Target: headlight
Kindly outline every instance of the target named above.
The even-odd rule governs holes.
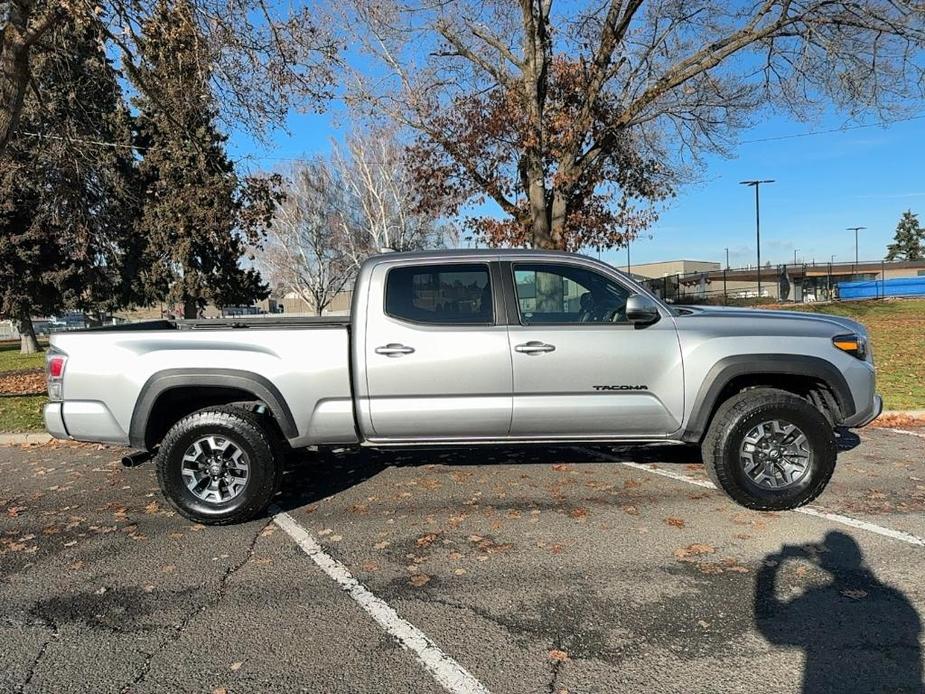
[[[860,359],[866,359],[868,351],[867,342],[864,336],[857,334],[838,335],[832,339],[835,347]]]

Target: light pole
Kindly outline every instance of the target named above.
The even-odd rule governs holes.
[[[794,251],[794,265],[796,265],[798,263],[797,258],[797,251],[800,249],[795,248]]]
[[[761,267],[760,244],[760,213],[759,190],[761,184],[773,183],[774,179],[767,179],[761,180],[757,179],[740,181],[740,184],[753,187],[755,191],[756,232],[757,262],[757,289],[758,297],[761,298]]]
[[[730,266],[729,263],[729,248],[725,248],[726,262],[726,269],[728,270]]]
[[[859,226],[855,227],[849,227],[845,230],[854,231],[855,235],[855,248],[856,252],[855,256],[855,265],[859,264],[858,263],[858,232],[867,228],[863,226]]]

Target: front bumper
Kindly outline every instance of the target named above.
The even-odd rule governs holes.
[[[43,416],[46,430],[52,437],[60,439],[68,439],[70,437],[64,424],[62,413],[62,402],[50,402],[45,405],[43,411]]]
[[[879,416],[883,409],[883,404],[882,397],[877,393],[868,407],[861,411],[857,412],[851,417],[844,421],[843,426],[851,428],[858,428],[866,426]]]

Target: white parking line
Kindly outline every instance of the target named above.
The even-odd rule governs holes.
[[[882,526],[841,514],[830,512],[811,506],[795,509],[796,512],[820,518],[917,546],[925,547],[925,539],[904,531]],[[585,453],[589,453],[607,461],[621,464],[625,466],[706,488],[716,489],[712,482],[695,478],[679,473],[634,462],[621,460],[596,451],[584,449],[575,449]]]
[[[314,537],[287,513],[276,508],[274,512],[274,522],[289,535],[319,568],[332,579],[369,615],[404,648],[413,652],[419,661],[445,689],[456,694],[488,694],[488,689],[451,657],[446,654],[428,637],[414,625],[400,617],[392,607],[375,595],[356,579],[344,565],[326,553]]]

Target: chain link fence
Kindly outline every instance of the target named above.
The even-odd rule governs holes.
[[[805,303],[849,300],[925,296],[925,261],[886,261],[878,260],[853,263],[796,263],[764,266],[759,270],[755,266],[740,268],[720,268],[652,277],[645,277],[634,273],[635,277],[657,295],[670,302],[681,304],[751,305],[765,303]]]

